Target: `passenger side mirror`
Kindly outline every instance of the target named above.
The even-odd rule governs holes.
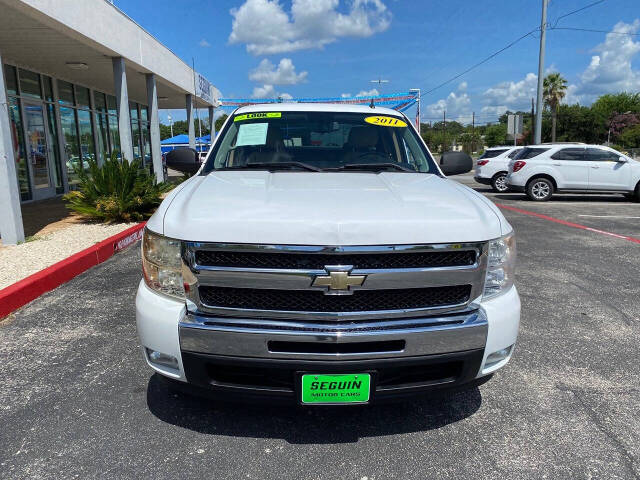
[[[473,167],[473,160],[469,155],[463,152],[444,152],[440,159],[440,167],[443,173],[447,176],[456,175],[469,172]]]
[[[617,160],[616,161],[620,163],[625,163],[629,160],[627,158],[623,156],[619,156]]]
[[[197,152],[193,149],[185,147],[178,147],[166,154],[166,161],[167,167],[182,173],[195,174],[199,169],[201,165],[200,161],[199,161]]]

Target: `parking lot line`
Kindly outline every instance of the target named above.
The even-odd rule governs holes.
[[[580,214],[579,217],[600,218],[608,218],[629,219],[640,219],[640,216],[633,216],[613,215],[592,215]]]
[[[567,221],[530,211],[502,204],[496,203],[498,207],[523,214],[533,216],[556,223],[571,227],[589,231],[629,241],[635,243],[640,244],[640,239],[633,237],[606,231]]]

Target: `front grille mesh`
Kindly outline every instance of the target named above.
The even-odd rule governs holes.
[[[459,305],[468,302],[472,285],[456,285],[453,286],[404,289],[370,290],[357,290],[351,295],[325,295],[322,291],[310,290],[280,290],[200,286],[199,291],[201,302],[208,307],[219,307],[257,310],[307,312],[356,312],[413,309]]]
[[[195,259],[197,264],[203,266],[251,268],[284,269],[301,269],[322,270],[327,265],[352,265],[356,269],[388,269],[427,268],[461,266],[470,266],[476,262],[476,250],[434,251],[406,253],[339,253],[335,254],[319,253],[289,253],[216,251],[200,250],[195,252]]]

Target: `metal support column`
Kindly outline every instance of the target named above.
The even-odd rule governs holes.
[[[133,141],[131,128],[130,111],[126,75],[125,63],[123,57],[112,57],[118,117],[120,142],[122,158],[130,162],[134,159],[133,148]]]
[[[189,147],[195,149],[196,145],[195,136],[194,113],[193,96],[190,94],[186,94],[186,107],[187,121],[189,141]]]
[[[1,55],[0,57],[0,234],[4,245],[16,244],[25,240],[24,232],[16,168],[9,116],[8,105],[5,87],[4,70]]]
[[[208,110],[208,114],[210,127],[211,143],[212,144],[213,144],[215,137],[215,116],[214,118],[215,107],[209,105]]]
[[[153,167],[157,182],[161,182],[165,181],[162,163],[162,156],[160,138],[158,105],[156,80],[154,74],[146,74],[147,99],[149,111],[150,133],[151,152]]]
[[[535,144],[540,144],[542,141],[542,121],[543,99],[543,77],[544,73],[545,51],[546,34],[547,12],[548,0],[542,0],[542,8],[540,41],[539,56],[539,62],[537,84],[536,118],[535,125]]]

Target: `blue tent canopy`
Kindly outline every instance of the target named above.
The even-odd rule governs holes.
[[[161,144],[165,145],[178,144],[187,144],[188,146],[189,140],[189,136],[186,134],[180,134],[175,136],[161,141]]]

